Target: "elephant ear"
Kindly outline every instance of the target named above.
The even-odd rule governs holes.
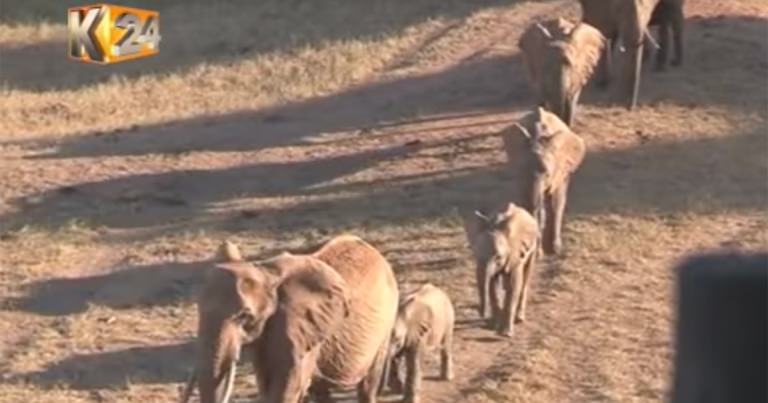
[[[582,22],[571,31],[565,56],[572,68],[572,86],[576,89],[580,89],[587,83],[600,59],[602,50],[606,43],[605,37],[597,29],[590,25]]]
[[[292,351],[300,357],[319,346],[338,329],[342,322],[349,314],[349,291],[346,283],[334,269],[316,258],[305,256],[284,254],[270,262],[279,272],[286,273],[277,289],[278,309],[269,326],[270,335],[277,335],[289,343]]]

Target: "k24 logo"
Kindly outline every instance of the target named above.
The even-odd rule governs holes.
[[[159,30],[159,13],[155,11],[105,4],[68,8],[68,56],[73,59],[88,62],[103,64],[113,63],[157,54],[159,50],[160,35]]]

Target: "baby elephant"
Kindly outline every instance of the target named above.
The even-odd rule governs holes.
[[[528,209],[538,221],[539,227],[543,233],[543,248],[545,253],[552,255],[560,254],[562,247],[561,233],[563,218],[566,206],[568,189],[572,174],[578,169],[586,154],[586,146],[581,137],[571,131],[568,126],[555,115],[539,107],[537,110],[523,117],[520,122],[502,132],[505,150],[514,171],[521,172],[520,185]]]
[[[490,305],[491,317],[490,324],[500,335],[511,337],[514,331],[514,323],[525,321],[525,309],[531,273],[535,264],[540,236],[537,221],[524,209],[510,202],[504,209],[494,214],[486,215],[476,210],[474,216],[463,215],[465,230],[476,261],[476,275],[480,301],[479,310],[482,318],[486,318]],[[500,306],[500,298],[503,293],[503,306]]]
[[[404,357],[407,369],[405,381],[404,401],[410,403],[419,402],[419,391],[422,377],[421,373],[420,358],[423,353],[439,349],[441,361],[441,379],[450,381],[453,377],[453,367],[451,347],[454,323],[454,309],[448,296],[445,292],[431,284],[427,283],[404,297],[400,304],[393,331],[390,352],[389,385],[395,392],[399,393],[403,391],[403,382],[400,376],[400,368]]]

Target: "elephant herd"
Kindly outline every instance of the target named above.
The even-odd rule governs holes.
[[[454,377],[452,347],[455,313],[448,293],[429,283],[401,294],[392,267],[379,251],[359,237],[341,234],[305,253],[283,253],[269,259],[250,262],[244,260],[237,246],[227,241],[221,245],[215,265],[207,275],[198,302],[198,344],[195,368],[182,395],[182,402],[187,402],[196,388],[202,403],[226,403],[231,395],[237,363],[241,358],[254,364],[261,402],[300,402],[311,395],[318,402],[329,402],[333,388],[356,388],[359,401],[373,403],[384,386],[404,395],[405,402],[419,402],[422,354],[432,351],[440,352],[441,378],[448,381]],[[562,249],[561,232],[570,178],[585,158],[586,145],[571,129],[580,92],[597,69],[600,85],[609,82],[612,53],[615,42],[629,54],[620,85],[630,110],[636,103],[644,47],[654,42],[648,31],[650,25],[658,25],[661,44],[657,54],[657,68],[663,68],[668,53],[670,28],[674,36],[675,53],[672,65],[682,62],[682,0],[580,0],[584,20],[577,25],[562,18],[532,24],[518,40],[539,106],[502,132],[505,152],[518,171],[522,197],[520,205],[509,202],[490,212],[461,210],[464,231],[474,258],[479,315],[501,336],[513,336],[516,323],[524,322],[529,281],[541,249],[547,255],[559,255]]]

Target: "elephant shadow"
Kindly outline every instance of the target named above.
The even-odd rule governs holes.
[[[193,342],[146,347],[144,346],[93,354],[76,354],[54,363],[38,372],[19,374],[15,378],[22,382],[46,385],[58,385],[65,384],[74,389],[83,390],[115,388],[140,383],[162,384],[171,383],[181,383],[186,380],[194,364],[193,360],[195,347]]]
[[[139,307],[171,305],[192,299],[203,280],[204,271],[207,266],[205,261],[189,263],[165,263],[120,269],[113,272],[84,277],[70,278],[58,278],[43,280],[25,286],[27,294],[21,297],[13,298],[5,302],[21,310],[49,316],[59,316],[85,312],[91,304],[107,306],[114,309],[127,309]]]

